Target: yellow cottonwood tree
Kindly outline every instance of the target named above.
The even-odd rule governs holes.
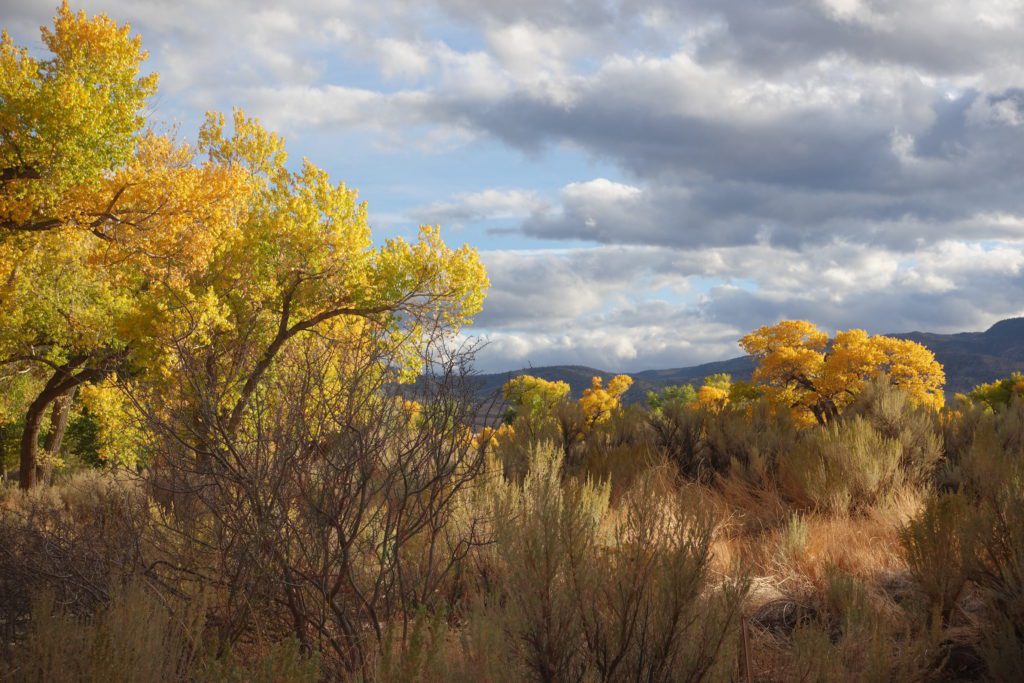
[[[984,383],[976,386],[964,397],[976,403],[984,404],[993,409],[1008,406],[1015,400],[1024,399],[1024,374],[1014,371],[1010,376],[990,383]]]
[[[509,404],[507,418],[511,420],[522,415],[535,420],[553,415],[555,407],[569,395],[570,387],[565,381],[550,381],[530,375],[521,375],[507,381],[502,388],[503,399]]]
[[[224,431],[231,435],[242,426],[247,407],[285,348],[310,333],[341,349],[371,339],[392,349],[389,358],[398,358],[395,380],[411,380],[423,366],[423,343],[439,332],[452,336],[481,309],[488,282],[477,252],[467,246],[455,249],[445,245],[436,226],[422,226],[417,242],[391,238],[374,247],[365,204],[359,201],[356,191],[330,180],[327,173],[306,159],[296,171],[287,167],[283,140],[237,110],[229,130],[224,115],[210,114],[200,133],[200,144],[212,163],[243,171],[251,184],[244,218],[217,250],[208,269],[190,279],[190,303],[173,311],[180,325],[194,325],[177,349],[202,360],[207,386],[219,388]]]
[[[200,359],[208,388],[215,389],[224,433],[238,431],[247,407],[280,356],[297,341],[350,352],[372,343],[390,347],[388,371],[403,380],[415,375],[425,360],[423,344],[440,333],[451,336],[480,309],[488,282],[475,249],[447,247],[435,227],[424,225],[416,242],[394,239],[374,247],[364,205],[353,190],[331,182],[325,172],[306,160],[297,170],[287,167],[283,141],[237,111],[230,135],[223,116],[210,114],[195,149],[144,131],[143,105],[155,86],[155,77],[139,75],[143,54],[138,39],[106,17],[71,13],[65,4],[44,39],[54,58],[38,62],[4,36],[0,50],[0,134],[4,140],[0,185],[0,306],[5,314],[0,336],[0,380],[31,400],[4,400],[3,414],[22,414],[21,485],[28,488],[35,482],[41,429],[51,405],[65,410],[77,389],[119,373],[172,408],[194,398],[176,375],[184,363]]]
[[[88,18],[84,13],[72,14],[66,2],[59,9],[52,29],[42,28],[42,39],[51,56],[36,60],[25,47],[16,46],[5,31],[0,38],[0,171],[0,240],[9,232],[49,230],[72,220],[81,220],[87,211],[70,196],[81,197],[81,189],[99,183],[107,172],[122,166],[133,153],[134,136],[143,128],[145,101],[156,91],[156,75],[141,75],[141,64],[146,58],[139,38],[130,36],[130,26],[120,26],[104,15]]]
[[[833,340],[808,321],[789,320],[760,328],[741,338],[740,345],[760,362],[753,376],[754,382],[764,386],[769,397],[792,407],[798,417],[816,420],[820,425],[833,421],[861,390],[868,379],[884,374],[920,404],[937,409],[944,404],[943,386],[945,379],[944,371],[930,350],[916,342],[878,335],[872,336],[859,329],[838,332]]]
[[[702,407],[714,411],[721,411],[729,403],[732,384],[731,376],[725,372],[706,377],[704,383],[696,394],[696,403]]]
[[[621,407],[621,398],[633,383],[633,379],[627,375],[618,375],[609,380],[607,387],[603,386],[603,381],[601,377],[593,376],[591,387],[584,390],[579,403],[588,424],[592,425],[608,420],[615,410]]]

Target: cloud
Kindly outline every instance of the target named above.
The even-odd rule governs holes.
[[[361,2],[329,0],[289,3],[198,0],[82,0],[87,10],[105,10],[143,34],[163,83],[153,114],[163,121],[193,123],[204,109],[240,105],[274,127],[342,157],[313,160],[348,174],[346,164],[377,163],[375,192],[404,197],[388,214],[420,222],[473,227],[494,287],[476,328],[493,342],[480,358],[491,370],[531,363],[578,362],[622,370],[686,364],[732,355],[739,334],[782,317],[804,317],[830,328],[863,327],[876,331],[980,329],[1001,317],[1024,313],[1024,177],[1019,170],[1024,151],[1024,4],[1019,0],[784,0],[768,3],[745,0],[454,0]],[[25,0],[6,2],[3,21],[19,41],[40,50],[37,30],[54,8]],[[346,157],[350,140],[362,145],[355,161]]]
[[[548,205],[536,192],[528,190],[491,188],[476,192],[460,193],[447,200],[439,201],[411,209],[408,213],[419,223],[432,224],[449,224],[460,225],[467,222],[478,222],[495,219],[508,218],[525,218],[531,214],[545,209]]]
[[[576,180],[562,188],[561,208],[529,216],[522,232],[535,238],[588,239],[603,243],[694,245],[756,243],[767,238],[782,244],[821,244],[839,236],[911,249],[925,242],[958,237],[965,229],[973,239],[1002,239],[1019,235],[1005,224],[984,219],[992,215],[1024,216],[1024,182],[1015,169],[1024,148],[1018,125],[1024,120],[1024,100],[1018,87],[985,88],[997,81],[965,66],[942,79],[911,62],[867,61],[857,52],[807,53],[805,61],[790,60],[784,69],[767,73],[737,59],[702,58],[697,45],[664,56],[639,53],[605,55],[590,70],[570,69],[587,43],[573,31],[539,30],[521,22],[485,28],[491,52],[478,49],[460,52],[443,41],[417,45],[412,72],[433,74],[434,80],[394,92],[329,84],[306,86],[258,86],[244,91],[257,110],[283,127],[364,128],[393,139],[410,130],[435,129],[433,141],[497,139],[532,156],[567,146],[619,167],[637,193],[628,197],[613,196],[611,187],[574,188],[591,180]],[[529,57],[534,43],[547,44],[540,69]],[[816,11],[814,16],[831,26],[836,17]],[[386,76],[399,68],[383,65]]]
[[[737,339],[748,330],[786,318],[808,319],[830,331],[860,327],[877,334],[920,330],[944,332],[983,329],[1000,319],[1024,313],[1024,243],[996,247],[947,240],[913,255],[839,242],[809,253],[766,245],[687,250],[616,246],[540,251],[484,252],[493,287],[486,308],[471,331],[492,342],[480,355],[481,368],[494,370],[566,362],[624,371],[689,365],[739,354]]]

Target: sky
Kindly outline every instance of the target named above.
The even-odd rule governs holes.
[[[676,367],[737,356],[737,339],[751,329],[790,317],[810,320],[829,331],[859,327],[873,333],[981,330],[999,319],[1024,314],[1024,0],[314,0],[272,3],[255,0],[84,0],[71,6],[108,14],[139,32],[161,81],[151,120],[193,138],[205,111],[240,107],[286,137],[292,159],[309,158],[366,199],[375,236],[414,236],[419,224],[440,224],[446,242],[477,246],[493,283],[484,310],[468,333],[487,341],[476,362],[482,372],[576,363],[617,372]],[[41,50],[38,27],[51,19],[57,1],[3,0],[0,22],[18,42]]]

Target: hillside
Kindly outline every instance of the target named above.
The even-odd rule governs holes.
[[[914,331],[889,335],[919,342],[932,350],[947,372],[947,394],[966,391],[980,383],[992,381],[1024,368],[1024,318],[1011,318],[997,323],[984,332],[967,332],[951,334],[940,334]],[[647,391],[685,383],[699,384],[709,375],[725,372],[738,380],[748,380],[754,368],[753,361],[748,355],[727,360],[686,367],[630,373],[635,383],[625,397],[627,404],[643,400]],[[509,378],[523,374],[530,374],[551,381],[565,381],[571,386],[573,395],[578,396],[590,385],[592,376],[600,376],[606,380],[618,373],[583,366],[561,365],[530,368],[501,373],[482,374],[477,377],[482,397],[495,395]]]

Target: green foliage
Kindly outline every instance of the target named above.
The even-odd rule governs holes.
[[[505,418],[506,422],[514,424],[517,418],[521,418],[533,434],[545,423],[550,420],[557,406],[567,398],[570,390],[569,384],[561,381],[549,381],[529,375],[521,375],[506,382],[502,389],[502,395],[508,406]]]
[[[653,412],[657,412],[667,407],[674,408],[685,406],[694,402],[697,397],[697,392],[691,383],[682,385],[668,386],[664,388],[660,392],[648,391],[646,395],[646,400],[649,407]]]
[[[726,373],[718,373],[705,377],[702,386],[725,390],[728,391],[732,384],[732,378],[730,374]]]
[[[1015,400],[1024,398],[1024,374],[1015,371],[1009,377],[986,384],[977,385],[966,396],[973,402],[985,405],[993,409],[1009,406]]]

